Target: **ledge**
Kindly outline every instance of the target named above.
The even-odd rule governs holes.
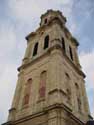
[[[75,45],[76,43],[76,46],[79,46],[79,44],[76,38],[71,36],[70,41],[71,39],[71,43],[72,41]]]
[[[8,110],[10,111],[8,112],[16,111],[16,108],[12,108]]]
[[[75,116],[74,115],[73,113],[72,115],[72,110],[68,107],[62,103],[62,104],[57,103],[52,105],[51,105],[43,109],[43,111],[36,113],[33,114],[20,119],[16,120],[12,122],[10,121],[11,122],[7,122],[1,125],[11,125],[18,124],[24,122],[28,120],[32,120],[32,119],[46,114],[50,111],[54,109],[59,109],[64,110],[68,113],[68,117],[71,118],[76,122],[80,123],[81,124],[85,124]]]
[[[14,125],[13,122],[14,121],[10,121],[2,124],[0,125]]]
[[[28,33],[30,34],[25,37],[26,39],[27,41],[28,39],[28,38],[32,36],[33,38],[36,34],[36,32],[30,32],[32,33]]]
[[[93,118],[89,113],[88,117],[92,120],[93,120]]]
[[[45,53],[38,57],[32,60],[28,63],[24,64],[18,68],[18,71],[20,71],[20,70],[25,68],[29,66],[30,65],[34,64],[34,62],[35,62],[47,55],[49,55],[53,49],[60,49],[62,52],[62,47],[58,44],[57,44],[53,46],[48,49]],[[81,75],[85,78],[86,77],[84,73],[70,60],[67,55],[63,53],[63,54],[65,57],[65,59],[67,59],[73,68]],[[59,40],[58,38],[57,40]],[[55,38],[55,40],[56,40],[56,39]]]

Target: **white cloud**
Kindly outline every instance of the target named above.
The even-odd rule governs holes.
[[[16,69],[17,66],[14,64],[10,63],[6,64],[5,63],[1,66],[3,66],[3,70],[1,75],[0,73],[1,77],[0,75],[0,85],[1,83],[0,88],[0,99],[3,101],[0,101],[0,120],[1,118],[0,122],[5,122],[8,114],[8,110],[10,107],[12,99],[13,96],[16,83],[15,81],[16,81],[17,72]]]
[[[17,60],[16,62],[14,61],[12,56],[13,54],[17,48],[17,37],[13,26],[8,22],[7,23],[3,21],[3,22],[0,23],[0,99],[3,101],[0,101],[0,123],[6,121],[7,116],[8,112],[8,110],[10,107],[11,102],[13,95],[15,87],[16,82],[17,70],[16,71],[17,65]]]
[[[8,4],[9,4],[10,12],[11,14],[16,16],[16,18],[22,21],[24,21],[28,22],[34,20],[34,18],[39,18],[40,15],[44,13],[47,9],[57,9],[62,10],[63,7],[63,12],[68,16],[69,16],[72,10],[73,0],[69,1],[71,0],[65,0],[67,1],[63,0],[36,0],[38,1],[34,0],[27,0],[29,1],[25,0],[10,0]]]
[[[85,72],[87,76],[86,78],[87,84],[88,82],[87,86],[89,89],[92,88],[94,88],[94,51],[93,51],[89,53],[87,53],[81,52],[80,55],[80,61],[82,65],[83,69]]]
[[[94,50],[91,52],[87,53],[81,52],[80,55],[80,61],[84,71],[85,71],[87,77],[86,78],[86,82],[87,92],[91,91],[93,88],[93,93],[94,95]],[[90,111],[92,112],[92,116],[94,117],[94,110],[93,105],[94,107],[94,96],[93,94],[92,97],[90,101],[93,103],[91,105],[93,106],[91,107],[92,110],[93,109],[93,110]]]
[[[0,58],[3,58],[12,51],[13,51],[13,50],[16,45],[16,37],[15,32],[12,26],[13,25],[9,25],[11,24],[5,22],[1,22],[0,27],[0,50],[3,51],[4,49],[4,52],[0,53]]]

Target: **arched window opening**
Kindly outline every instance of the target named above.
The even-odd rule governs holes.
[[[32,79],[31,78],[27,80],[26,87],[26,93],[30,93],[32,84]]]
[[[80,98],[77,99],[78,105],[78,109],[81,113],[81,102]]]
[[[32,84],[32,78],[30,78],[27,80],[27,84]]]
[[[65,72],[65,77],[66,83],[65,81],[66,85],[66,88],[69,88],[70,86],[70,77],[67,72],[66,74]]]
[[[40,76],[40,82],[39,91],[39,95],[40,99],[41,97],[45,97],[46,86],[46,82],[47,72],[45,71],[43,71]]]
[[[71,80],[69,74],[67,73],[65,73],[65,77],[66,83],[65,82],[66,86],[66,89],[67,101],[68,104],[71,104],[71,87],[70,83],[71,85]]]
[[[76,96],[79,97],[80,96],[79,87],[77,83],[75,83],[76,92]]]
[[[71,92],[69,88],[67,90],[67,99],[68,103],[71,103]]]
[[[80,89],[79,88],[78,84],[76,82],[75,84],[76,90]]]
[[[33,54],[33,56],[37,55],[38,46],[38,42],[37,42],[34,47]]]
[[[73,61],[73,56],[72,49],[69,45],[69,51],[71,60]]]
[[[62,48],[64,52],[66,51],[65,48],[65,41],[63,37],[62,38]]]
[[[24,97],[23,106],[29,104],[29,94],[26,94]]]
[[[49,44],[49,35],[47,35],[44,40],[44,49],[48,48]]]
[[[75,83],[76,95],[78,108],[78,111],[81,112],[81,100],[80,95],[80,91],[79,87],[77,83]]]
[[[31,93],[32,81],[31,77],[29,80],[28,78],[26,85],[25,83],[25,88],[23,101],[23,106],[29,104],[30,97]]]
[[[47,24],[47,17],[44,21],[44,24]]]

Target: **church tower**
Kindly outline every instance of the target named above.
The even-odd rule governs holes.
[[[78,42],[72,35],[67,28],[65,24],[66,23],[66,19],[60,11],[58,11],[48,10],[46,13],[41,16],[41,20],[39,28],[34,32],[30,33],[26,38],[27,42],[27,46],[26,50],[25,55],[22,61],[22,65],[18,68],[18,72],[19,71],[17,84],[14,97],[11,108],[9,111],[8,122],[3,124],[6,125],[82,125],[88,121],[91,118],[88,103],[85,86],[85,80],[84,82],[85,74],[82,72],[78,57],[77,50],[79,44]]]

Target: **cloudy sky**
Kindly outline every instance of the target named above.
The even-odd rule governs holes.
[[[57,10],[59,9],[66,17],[68,21],[67,22],[67,26],[80,43],[79,50],[80,61],[83,68],[83,70],[86,74],[87,76],[86,81],[86,85],[89,102],[90,107],[92,115],[94,116],[94,0],[0,0],[0,123],[5,122],[7,118],[8,113],[8,109],[9,109],[11,104],[15,88],[17,79],[17,67],[19,67],[21,63],[21,59],[23,58],[26,46],[26,43],[25,36],[32,31],[34,31],[39,25],[40,19],[40,15],[46,12],[47,9],[52,9]]]

